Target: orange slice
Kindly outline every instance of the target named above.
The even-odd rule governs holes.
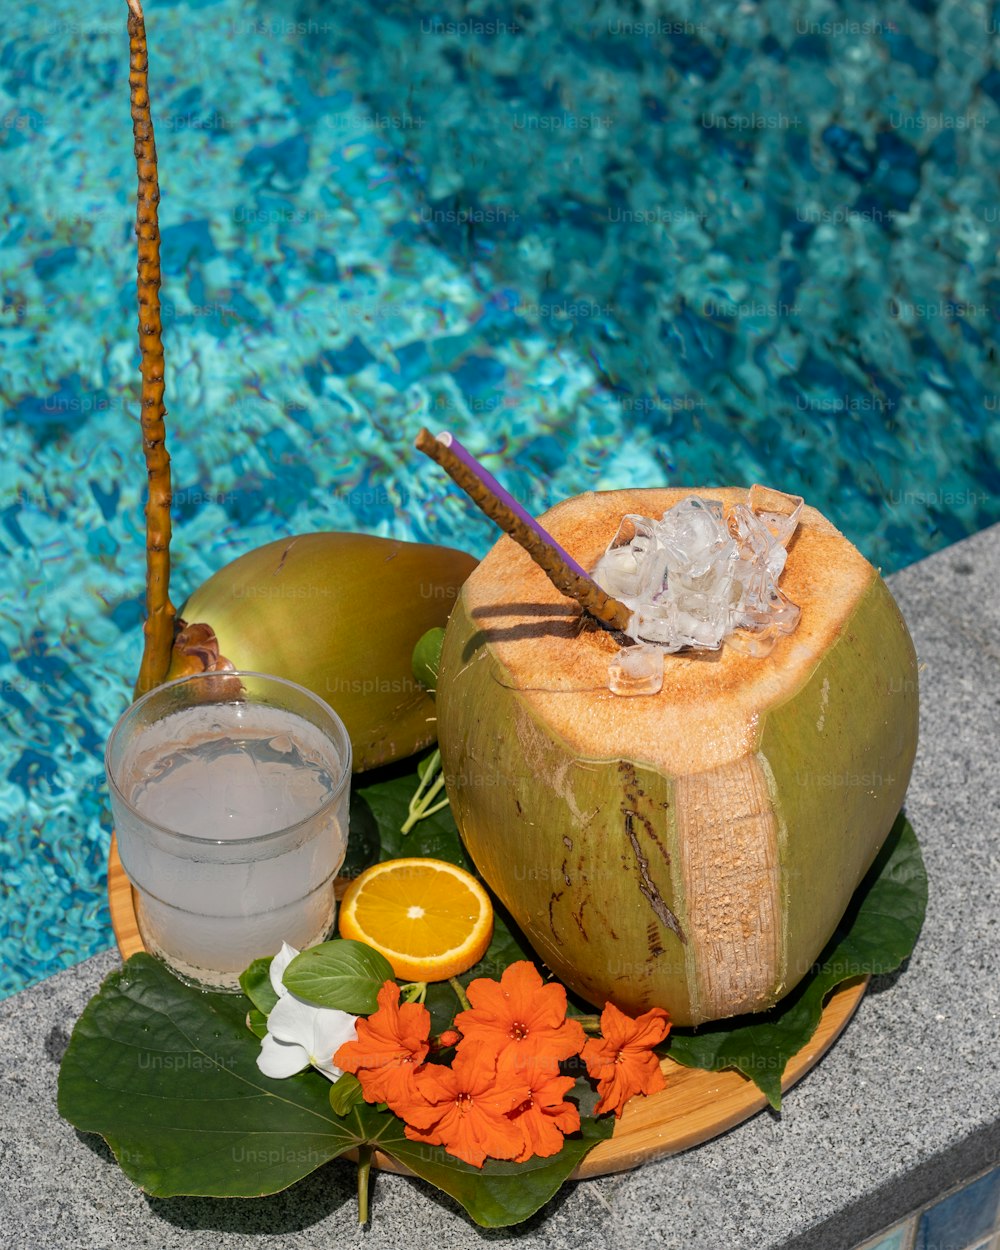
[[[481,959],[488,947],[493,933],[493,909],[487,893],[471,874],[448,862],[426,858],[401,858],[377,864],[364,871],[349,887],[340,905],[339,930],[341,937],[358,940],[380,951],[389,961],[397,978],[412,981],[441,981],[464,972]]]

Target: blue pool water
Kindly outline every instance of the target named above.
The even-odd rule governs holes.
[[[233,555],[278,536],[313,529],[355,529],[487,549],[494,532],[410,446],[420,425],[451,426],[535,511],[581,489],[667,483],[762,482],[805,495],[888,571],[1000,518],[998,343],[998,10],[972,0],[948,6],[925,0],[871,7],[804,2],[559,5],[326,0],[147,0],[152,92],[161,165],[168,420],[175,486],[175,602]],[[103,740],[128,699],[140,652],[143,472],[136,416],[132,147],[122,0],[10,5],[0,37],[0,586],[0,881],[0,993],[9,993],[109,944],[103,879],[109,830],[102,769]]]

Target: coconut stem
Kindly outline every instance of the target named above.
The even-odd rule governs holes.
[[[415,441],[416,448],[438,463],[481,510],[524,549],[561,593],[575,600],[588,613],[607,626],[627,633],[631,614],[627,605],[610,596],[591,579],[572,570],[558,552],[514,513],[449,447],[422,428]]]
[[[173,642],[175,610],[169,596],[171,517],[170,459],[165,446],[164,366],[159,291],[161,280],[158,217],[159,188],[156,152],[148,89],[148,53],[141,0],[127,0],[130,49],[130,95],[138,185],[136,218],[138,327],[141,358],[141,427],[148,482],[146,509],[146,613],[143,656],[135,689],[136,698],[163,682],[167,675]]]

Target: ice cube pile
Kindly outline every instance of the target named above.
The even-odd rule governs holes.
[[[721,501],[691,495],[664,513],[660,520],[627,514],[592,575],[602,588],[632,609],[630,635],[640,643],[669,653],[686,648],[717,649],[724,644],[758,656],[767,655],[780,635],[792,632],[801,612],[777,586],[787,558],[787,545],[796,529],[803,499],[754,485],[745,504],[737,504],[726,518]],[[638,654],[624,667],[616,656],[618,673],[638,665]],[[655,667],[652,649],[644,652],[646,669]]]

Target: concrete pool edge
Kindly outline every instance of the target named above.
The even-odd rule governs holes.
[[[714,1142],[627,1174],[572,1186],[523,1234],[488,1236],[493,1245],[576,1247],[584,1239],[602,1246],[682,1245],[690,1250],[846,1250],[950,1187],[1000,1161],[1000,1074],[988,1059],[998,1011],[989,931],[998,911],[990,864],[1000,789],[993,763],[1000,684],[1000,526],[994,526],[888,578],[913,635],[921,668],[921,742],[906,807],[922,844],[931,882],[927,923],[909,967],[871,988],[846,1032],[820,1065],[789,1094],[781,1117],[764,1112]],[[59,1057],[81,1008],[118,958],[109,950],[0,1002],[0,1072],[4,1093],[0,1122],[5,1147],[5,1224],[54,1248],[123,1243],[194,1247],[274,1245],[275,1233],[288,1248],[355,1243],[349,1167],[335,1164],[275,1198],[239,1203],[202,1199],[150,1200],[126,1180],[99,1139],[81,1137],[55,1114],[55,1082]],[[412,1181],[384,1176],[376,1183],[371,1234],[388,1244],[482,1246],[483,1236],[455,1208]]]

